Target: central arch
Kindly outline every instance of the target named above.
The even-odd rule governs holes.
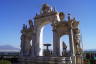
[[[53,42],[53,36],[52,25],[51,24],[47,24],[43,26],[44,28],[41,34],[40,33],[41,37],[43,35],[42,39],[43,45],[43,56],[52,56],[52,52],[53,46],[52,48]],[[40,39],[41,41],[41,38]]]
[[[36,52],[38,53],[37,56],[43,56],[43,36],[44,26],[48,25],[46,24],[51,24],[52,26],[53,22],[51,21],[38,21],[38,24],[36,24]],[[53,25],[52,28],[53,30]]]
[[[36,56],[43,56],[43,41],[42,41],[43,34],[42,34],[44,29],[44,27],[46,24],[51,24],[53,26],[55,23],[60,22],[59,12],[56,11],[51,8],[51,7],[45,4],[43,5],[43,7],[41,8],[41,13],[39,15],[37,14],[34,19],[35,22],[34,22],[34,25],[35,25],[35,32],[36,32],[36,37],[35,38],[36,39],[35,46],[37,47],[35,48]],[[54,49],[56,49],[55,47]],[[52,28],[54,28],[52,27]],[[41,38],[41,39],[40,38]],[[56,44],[56,43],[55,43]],[[56,47],[56,46],[55,46]]]
[[[44,45],[43,47],[44,41],[43,42],[44,38],[43,40],[44,36],[44,30],[46,25],[51,24],[53,23],[50,22],[46,22],[42,24],[41,24],[39,28],[40,30],[40,39],[39,37],[40,49],[41,49],[39,55],[39,56],[43,56],[43,49]],[[45,34],[45,36],[46,36],[46,35]]]

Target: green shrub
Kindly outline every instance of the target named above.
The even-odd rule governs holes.
[[[11,62],[7,60],[0,60],[0,64],[11,64]]]

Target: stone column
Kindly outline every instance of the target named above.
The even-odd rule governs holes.
[[[71,51],[70,55],[74,56],[75,54],[74,49],[74,45],[73,36],[73,32],[71,28],[70,31],[69,36],[70,48],[70,53]]]
[[[82,51],[80,45],[80,31],[78,27],[74,29],[74,43],[76,56],[76,64],[82,64]]]
[[[39,36],[40,34],[39,41],[40,45],[39,43],[40,46],[40,49],[39,56],[43,56],[43,37],[44,27],[41,27],[40,29]]]
[[[25,48],[25,45],[24,44],[26,43],[25,39],[25,35],[22,34],[21,37],[21,43],[20,48],[21,46],[20,55],[20,56],[24,56],[25,49],[24,51]]]
[[[30,56],[31,48],[30,39],[26,38],[26,45],[25,43],[26,49],[26,56]]]
[[[76,64],[76,60],[75,53],[74,43],[73,34],[73,25],[72,24],[73,22],[70,18],[70,14],[68,14],[68,20],[69,32],[69,37],[70,49],[70,53],[72,60],[72,64]]]
[[[70,24],[69,35],[70,48],[70,54],[72,58],[72,64],[76,64],[75,52],[74,48],[74,44],[73,35],[72,24]]]
[[[36,38],[35,40],[36,36],[36,34],[34,32],[32,35],[32,47],[31,54],[32,52],[31,56],[33,57],[37,56],[34,54],[36,54],[35,49]]]
[[[36,41],[35,46],[36,56],[39,56],[40,48],[39,38],[40,36],[39,30],[37,30],[36,33]]]
[[[53,31],[53,55],[56,56],[60,56],[60,39],[58,34],[54,28]]]
[[[43,32],[42,34],[43,29],[40,29],[42,28],[38,26],[37,28],[36,26],[36,39],[35,48],[36,56],[43,56],[43,44],[42,40],[39,39],[44,37],[41,36],[43,36]],[[40,34],[41,34],[41,35],[40,36]]]

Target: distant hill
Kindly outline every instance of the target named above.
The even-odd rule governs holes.
[[[10,45],[1,45],[0,48],[0,52],[4,51],[2,52],[11,51],[20,51],[20,49],[18,48],[16,48]]]
[[[83,50],[86,51],[96,51],[96,49],[86,49],[88,50]]]

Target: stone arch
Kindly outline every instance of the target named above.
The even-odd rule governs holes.
[[[36,43],[38,45],[38,49],[36,51],[39,53],[36,55],[43,56],[43,48],[42,47],[43,47],[42,37],[43,36],[42,34],[44,27],[46,24],[50,24],[53,25],[54,23],[53,22],[57,22],[58,20],[57,18],[56,19],[54,18],[49,17],[49,19],[47,19],[46,21],[38,21],[38,23],[36,23],[36,27],[37,29],[36,29],[36,39],[37,39],[37,42]],[[44,18],[44,19],[46,19]],[[56,20],[57,19],[57,21]],[[52,28],[53,28],[53,27]],[[38,51],[37,51],[38,50]]]
[[[46,23],[48,22],[46,22],[40,26],[40,30],[41,29],[39,34],[40,34],[39,42],[41,50],[39,54],[41,56],[45,55],[43,53],[43,47],[44,41],[43,43],[43,38],[44,32],[43,34],[44,30],[44,29],[47,24],[51,24],[51,22]]]
[[[42,48],[43,46],[42,46],[42,42],[40,42],[40,38],[42,36],[40,33],[43,31],[43,26],[47,24],[52,24],[52,27],[55,23],[60,22],[59,13],[56,11],[51,9],[50,6],[44,4],[43,7],[41,9],[42,12],[38,15],[35,16],[35,18],[34,18],[34,26],[35,26],[36,38],[37,40],[36,40],[36,53],[37,53],[36,56],[43,56],[42,52],[43,52]],[[41,41],[42,41],[42,40]]]
[[[68,35],[69,36],[69,44],[70,44],[70,56],[74,55],[74,41],[73,41],[73,32],[72,32],[72,29],[70,28],[70,26],[69,26],[69,22],[66,22],[67,21],[59,22],[54,27],[55,27],[54,32],[56,33],[54,34],[55,36],[54,37],[56,37],[55,40],[53,40],[54,41],[53,43],[55,42],[59,42],[57,44],[55,44],[56,45],[58,44],[58,47],[56,47],[57,49],[54,50],[57,50],[58,49],[58,51],[56,51],[55,55],[56,53],[60,55],[59,53],[60,53],[60,49],[59,48],[60,48],[60,39],[63,35]],[[57,36],[56,36],[57,35]],[[55,47],[54,48],[55,48]]]

